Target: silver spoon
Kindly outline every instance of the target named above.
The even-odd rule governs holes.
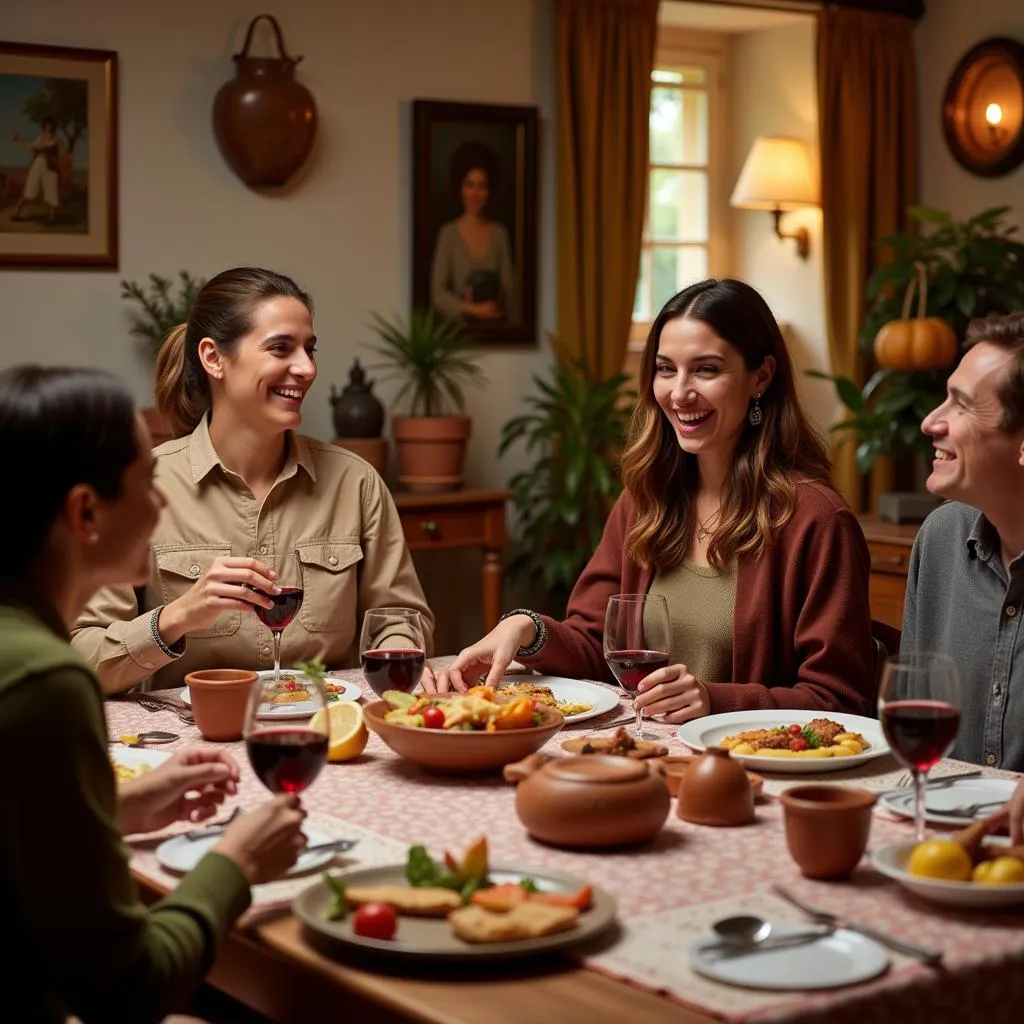
[[[136,733],[126,733],[119,737],[119,742],[126,746],[137,747],[147,744],[159,744],[173,742],[180,738],[178,734],[162,731],[144,731]]]
[[[705,946],[702,951],[720,953],[726,956],[740,955],[756,951],[800,946],[832,934],[836,929],[835,925],[824,925],[803,929],[798,934],[772,935],[772,923],[754,915],[737,915],[713,922],[712,931],[719,940],[717,944]]]

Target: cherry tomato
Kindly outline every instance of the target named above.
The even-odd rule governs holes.
[[[419,712],[423,718],[424,728],[441,729],[445,726],[445,715],[441,708],[434,706],[429,706],[424,708]]]
[[[792,751],[802,751],[809,748],[809,743],[804,737],[796,737],[789,742],[789,749]]]
[[[793,724],[789,726],[789,732],[794,736],[800,736],[802,733],[802,727],[798,724]]]
[[[368,903],[359,907],[355,914],[353,922],[353,932],[357,935],[364,937],[385,940],[390,940],[395,935],[397,928],[397,915],[394,907],[386,903]]]

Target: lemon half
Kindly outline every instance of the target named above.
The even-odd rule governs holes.
[[[310,720],[310,728],[316,731],[327,731],[329,738],[328,757],[331,762],[347,761],[359,756],[365,748],[368,740],[368,731],[365,724],[362,706],[351,701],[337,702],[317,711]]]

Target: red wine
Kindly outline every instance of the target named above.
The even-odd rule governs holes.
[[[327,758],[328,740],[326,735],[307,728],[277,728],[256,730],[247,737],[247,750],[251,766],[262,783],[274,793],[298,793],[307,788],[319,773]]]
[[[919,701],[907,700],[884,704],[882,708],[881,721],[886,738],[900,759],[922,771],[927,771],[943,757],[955,739],[960,721],[960,711],[947,704],[936,701]]]
[[[636,691],[642,679],[651,673],[668,665],[669,657],[667,653],[648,650],[620,650],[607,653],[605,657],[611,670],[621,685],[629,691]]]
[[[259,620],[272,631],[279,632],[284,630],[291,622],[299,610],[302,604],[304,593],[303,588],[283,587],[278,594],[263,594],[274,602],[273,607],[268,609],[257,605],[253,607]]]
[[[416,649],[376,649],[364,652],[361,658],[362,669],[367,682],[378,696],[390,689],[411,692],[419,682],[425,665],[425,651]]]

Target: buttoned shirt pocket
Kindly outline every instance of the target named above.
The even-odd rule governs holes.
[[[230,545],[157,547],[153,550],[158,572],[161,603],[167,604],[185,594],[211,566],[218,557],[227,557],[231,555]],[[233,634],[239,629],[241,621],[241,611],[230,611],[222,614],[206,629],[190,631],[189,638],[221,637]]]
[[[362,546],[355,540],[323,540],[296,544],[296,548],[302,568],[304,597],[299,614],[300,621],[310,632],[331,632],[345,630],[355,631],[358,597],[358,564],[363,558]]]

